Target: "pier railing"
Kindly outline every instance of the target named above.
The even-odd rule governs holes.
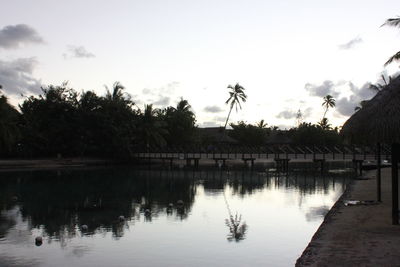
[[[285,144],[281,145],[247,146],[237,146],[223,145],[203,147],[169,147],[159,148],[153,147],[136,149],[137,152],[132,155],[134,158],[145,159],[184,159],[189,160],[212,159],[235,160],[240,159],[244,160],[269,159],[274,160],[278,159],[301,160],[323,160],[330,161],[353,160],[375,160],[378,158],[377,147],[373,146],[366,146],[362,147],[356,146],[326,146],[304,145],[292,145]],[[382,145],[380,153],[382,159],[390,160],[391,150],[390,146]]]

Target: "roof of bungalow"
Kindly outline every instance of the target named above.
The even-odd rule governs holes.
[[[229,132],[233,130],[229,129],[226,129],[226,130],[222,127],[207,127],[205,128],[197,128],[198,134],[199,134],[201,139],[207,139],[213,142],[221,143],[225,143],[236,144],[239,142],[237,140],[229,136]]]
[[[364,106],[347,120],[343,126],[342,130],[342,134],[351,141],[375,143],[389,143],[400,142],[400,76],[398,76],[391,80],[389,84],[380,91],[370,100],[366,102]]]

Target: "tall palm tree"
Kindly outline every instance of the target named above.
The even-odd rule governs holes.
[[[227,124],[229,120],[230,115],[233,108],[235,105],[236,113],[239,105],[240,110],[242,108],[240,102],[246,102],[247,96],[244,92],[245,88],[238,83],[237,82],[235,86],[229,85],[226,87],[230,89],[229,94],[230,96],[225,103],[228,104],[230,104],[230,108],[225,124],[224,129],[226,129]]]
[[[400,27],[400,17],[396,17],[398,18],[391,18],[387,19],[385,23],[381,26],[387,26]],[[388,60],[384,65],[385,67],[394,61],[400,60],[400,51],[396,53],[391,57]]]
[[[322,121],[324,119],[329,108],[331,108],[335,107],[336,103],[335,105],[335,99],[330,95],[326,95],[323,99],[323,101],[322,106],[325,107],[325,111],[323,116],[321,120]]]

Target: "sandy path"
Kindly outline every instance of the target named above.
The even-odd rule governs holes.
[[[376,171],[367,172],[365,176],[370,178],[367,180],[356,180],[350,188],[335,205],[325,219],[325,220],[312,239],[300,258],[296,261],[296,266],[400,266],[400,226],[392,226],[391,221],[391,172],[390,168],[382,169],[382,203],[376,205],[360,206],[346,206],[342,203],[344,199],[364,200],[376,200],[376,181],[375,177]]]

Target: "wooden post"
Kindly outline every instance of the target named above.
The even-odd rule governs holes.
[[[393,144],[392,145],[392,224],[394,225],[398,225],[399,223],[399,205],[398,200],[399,202],[398,177],[398,168],[399,154],[400,150],[399,148],[399,144],[395,143]]]
[[[380,143],[377,143],[377,201],[380,202],[381,202],[381,147]]]

